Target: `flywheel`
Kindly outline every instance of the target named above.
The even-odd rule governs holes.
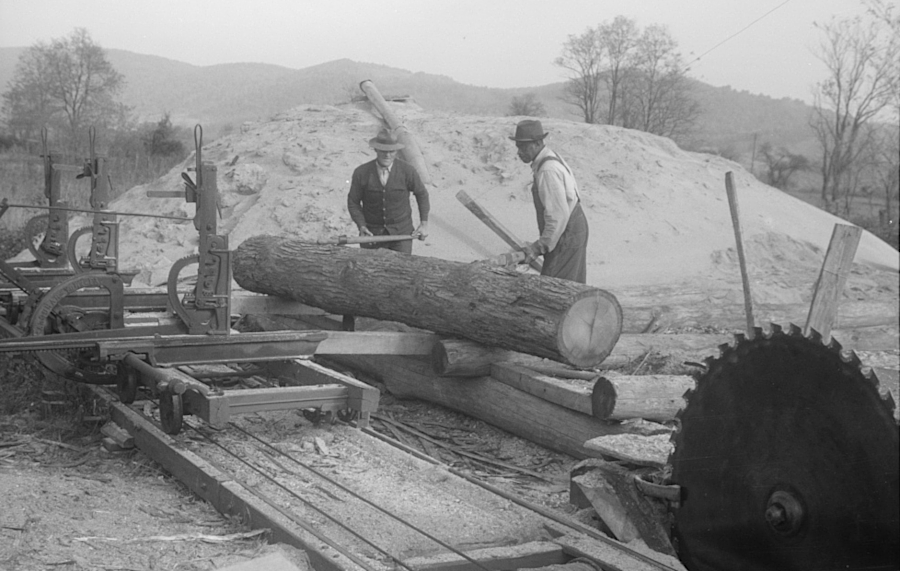
[[[707,370],[698,376],[696,387],[686,395],[687,405],[679,414],[679,429],[673,437],[671,481],[682,489],[681,503],[674,513],[673,541],[683,563],[692,571],[763,570],[900,569],[900,508],[898,468],[898,426],[893,415],[893,399],[880,396],[877,378],[862,369],[856,354],[844,352],[835,340],[825,347],[815,331],[808,338],[794,325],[787,334],[774,324],[769,332],[756,331],[752,341],[737,335],[734,346],[722,345],[720,358],[707,360]]]

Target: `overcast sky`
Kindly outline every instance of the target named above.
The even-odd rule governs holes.
[[[462,83],[492,87],[530,87],[565,80],[562,68],[552,65],[567,37],[623,14],[641,26],[665,24],[677,42],[691,76],[714,86],[726,86],[779,98],[788,97],[811,101],[811,85],[825,78],[825,70],[814,54],[821,34],[813,24],[863,12],[858,0],[317,0],[0,0],[0,47],[22,47],[68,35],[75,27],[86,27],[94,41],[105,48],[159,56],[196,65],[242,62],[263,62],[297,69],[343,58],[421,72],[444,75]]]

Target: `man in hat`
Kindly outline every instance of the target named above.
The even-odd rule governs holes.
[[[360,236],[409,235],[424,241],[428,234],[429,195],[416,170],[413,166],[397,157],[397,152],[404,147],[391,131],[382,130],[368,143],[375,150],[376,158],[356,168],[353,173],[347,204],[352,220],[357,224]],[[408,239],[398,241],[361,244],[362,248],[386,248],[407,254],[412,253],[412,242]],[[414,230],[409,193],[415,196],[419,213],[420,224]]]
[[[586,283],[586,249],[588,237],[588,224],[580,203],[579,190],[571,169],[563,159],[543,143],[546,134],[539,120],[523,120],[517,124],[515,136],[509,138],[516,143],[518,157],[524,162],[531,164],[533,175],[532,194],[540,235],[539,239],[522,249],[526,256],[525,263],[529,263],[540,255],[544,256],[541,275],[566,279],[582,283]]]

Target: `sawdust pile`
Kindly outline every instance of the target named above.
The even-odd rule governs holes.
[[[762,183],[737,164],[716,156],[683,151],[668,139],[626,129],[551,119],[544,121],[548,144],[570,163],[579,182],[590,229],[588,283],[616,293],[647,286],[686,287],[708,291],[710,298],[726,297],[740,304],[741,281],[734,247],[735,241],[724,185],[725,172],[733,171],[738,192],[745,247],[756,302],[793,303],[808,301],[835,223],[846,222]],[[380,118],[365,105],[309,106],[296,107],[264,122],[243,124],[239,132],[203,145],[203,159],[217,165],[221,215],[220,229],[228,233],[231,249],[253,234],[276,234],[311,240],[357,234],[345,208],[352,169],[375,157],[367,143],[380,126]],[[508,247],[457,201],[456,194],[464,190],[520,238],[532,241],[538,235],[529,189],[530,168],[519,161],[509,138],[519,118],[427,113],[413,103],[391,105],[418,142],[429,171],[432,208],[430,237],[414,244],[414,254],[466,262],[509,251]],[[137,284],[161,285],[173,261],[196,252],[197,233],[191,223],[147,218],[125,218],[120,229],[121,253],[124,268],[141,270]],[[847,288],[858,299],[875,296],[896,303],[899,252],[865,231]],[[194,164],[193,157],[154,183],[133,188],[113,203],[114,210],[192,216],[195,207],[179,199],[146,198],[150,189],[182,190],[181,173]]]

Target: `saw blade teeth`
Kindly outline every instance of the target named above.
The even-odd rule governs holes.
[[[734,333],[733,337],[735,345],[738,345],[742,343],[746,340],[746,338],[745,334],[741,333]]]
[[[769,328],[772,336],[783,335],[783,329],[780,324],[779,324],[773,322],[769,324]]]
[[[801,328],[793,323],[789,323],[789,335],[797,337],[797,336],[802,337],[803,337]]]
[[[812,341],[818,343],[822,343],[823,338],[821,333],[814,328],[810,328],[808,338]]]
[[[752,330],[754,339],[755,338],[761,338],[765,337],[768,338],[768,336],[764,335],[764,332],[762,327],[753,327]]]
[[[725,356],[732,349],[731,345],[727,343],[723,343],[718,346],[718,349],[720,358]],[[711,357],[706,358],[710,361],[714,359]],[[709,362],[706,364],[710,364]],[[704,361],[707,362],[707,360]]]
[[[832,336],[827,346],[827,348],[833,351],[833,352],[840,353],[843,349],[842,345]]]
[[[861,367],[861,361],[854,351],[850,350],[841,350],[840,353],[841,360],[845,363],[850,365],[854,367]]]

